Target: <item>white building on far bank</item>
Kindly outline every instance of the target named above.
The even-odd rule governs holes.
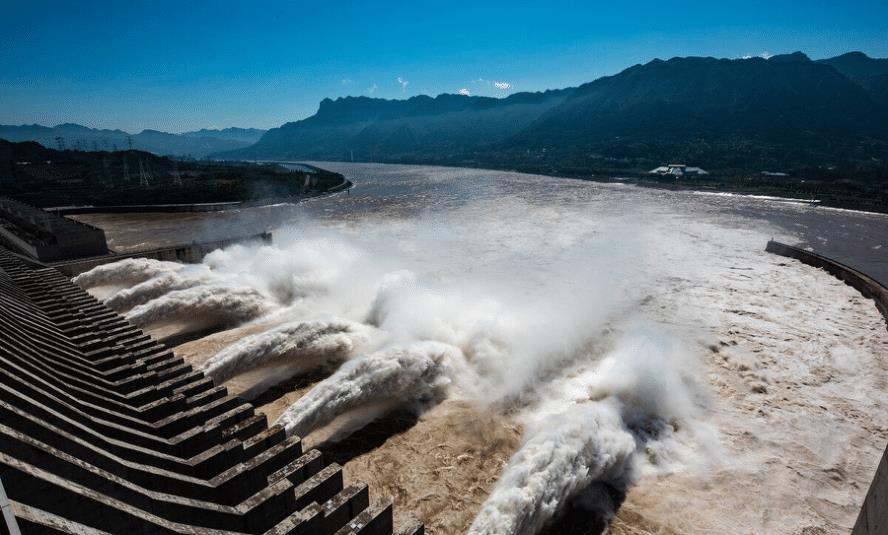
[[[666,175],[670,175],[675,177],[707,175],[710,174],[705,170],[699,167],[693,167],[682,164],[669,164],[665,166],[661,166],[649,171],[649,174]]]

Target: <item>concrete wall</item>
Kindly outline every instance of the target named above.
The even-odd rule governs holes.
[[[858,290],[865,296],[872,299],[888,323],[888,289],[867,275],[845,265],[812,252],[771,240],[766,247],[766,251],[778,255],[797,259],[806,264],[823,269]],[[852,535],[888,535],[888,448],[886,448],[852,531]]]

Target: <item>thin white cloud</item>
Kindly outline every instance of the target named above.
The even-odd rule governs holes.
[[[402,92],[406,92],[408,86],[410,82],[406,80],[399,76],[398,78],[397,76],[397,81],[398,83],[401,87]]]
[[[349,78],[343,78],[341,81],[341,85],[343,86],[347,86],[352,84],[354,82]]]
[[[376,92],[378,88],[378,85],[374,83],[369,87],[367,88],[367,92],[368,94],[372,94]]]
[[[774,55],[768,51],[764,51],[757,55],[753,55],[748,53],[743,55],[739,57],[739,59],[746,60],[756,58],[770,59]]]
[[[458,94],[465,96],[471,96],[471,92],[466,88],[462,88],[458,90]]]
[[[512,86],[511,83],[505,82],[494,81],[494,86],[499,90],[505,91],[509,90]]]

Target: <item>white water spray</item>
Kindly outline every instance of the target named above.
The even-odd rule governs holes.
[[[143,282],[158,275],[181,270],[185,267],[178,263],[145,258],[127,258],[116,262],[100,265],[73,278],[72,282],[85,289],[101,286],[129,286]]]
[[[397,346],[360,356],[348,361],[332,375],[319,383],[283,413],[276,422],[284,427],[288,435],[304,436],[316,429],[333,421],[336,417],[349,411],[363,406],[394,401],[401,403],[432,401],[440,399],[451,385],[454,378],[465,366],[461,352],[453,346],[436,342],[419,342],[406,346]]]
[[[332,362],[343,360],[368,341],[370,337],[367,327],[353,322],[334,318],[329,320],[319,320],[286,324],[255,335],[249,336],[225,348],[206,362],[202,370],[219,384],[243,372],[262,367],[280,364],[288,365],[288,376],[306,372]]]
[[[126,318],[137,327],[145,327],[149,325],[171,323],[179,321],[190,321],[197,317],[202,324],[220,325],[235,324],[254,319],[272,310],[273,306],[265,296],[251,288],[214,285],[208,285],[173,291],[142,305],[137,306],[127,313]]]
[[[203,265],[190,265],[183,268],[183,269],[161,273],[130,288],[123,289],[113,294],[105,300],[104,304],[115,311],[122,312],[150,301],[170,292],[194,287],[206,283],[212,279],[212,273]]]
[[[612,405],[595,403],[572,406],[530,429],[525,429],[526,439],[520,450],[514,455],[493,492],[474,521],[468,533],[476,535],[514,535],[534,533],[555,515],[566,499],[589,487],[594,482],[620,482],[626,475],[636,445],[633,436],[624,428],[618,412]]]
[[[476,535],[514,535],[537,532],[569,501],[594,485],[609,485],[623,491],[633,482],[637,466],[649,462],[670,463],[658,468],[662,471],[696,461],[688,453],[703,450],[702,457],[714,453],[714,438],[695,420],[698,410],[697,387],[684,368],[686,359],[664,338],[638,331],[622,340],[615,349],[590,370],[577,370],[564,379],[548,385],[540,403],[527,409],[524,444],[513,457],[473,523],[469,533]],[[700,448],[687,448],[685,443],[676,442],[675,431],[681,427]],[[651,462],[638,453],[651,443],[663,458]],[[597,503],[595,509],[607,519],[615,512],[611,503]]]

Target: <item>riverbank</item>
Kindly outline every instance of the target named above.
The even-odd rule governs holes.
[[[455,161],[445,160],[383,160],[376,162],[359,162],[413,165],[422,165],[497,171],[508,171],[606,183],[621,183],[662,190],[736,194],[747,196],[775,197],[795,201],[803,201],[822,206],[866,212],[888,214],[888,177],[849,178],[839,175],[832,175],[830,170],[817,169],[812,171],[821,175],[813,178],[802,172],[797,176],[775,176],[716,172],[698,177],[687,176],[679,178],[651,175],[640,169],[629,169],[567,168],[543,164],[516,163],[512,161],[501,163],[482,160]],[[357,163],[342,161],[338,163]]]
[[[315,166],[264,164],[245,162],[219,162],[203,160],[176,160],[136,150],[118,151],[79,151],[47,149],[35,143],[10,143],[0,140],[4,152],[0,157],[0,176],[0,195],[40,208],[55,207],[59,213],[67,214],[96,212],[98,208],[119,213],[137,211],[146,212],[216,211],[283,202],[292,202],[341,190],[351,185],[342,175]]]

